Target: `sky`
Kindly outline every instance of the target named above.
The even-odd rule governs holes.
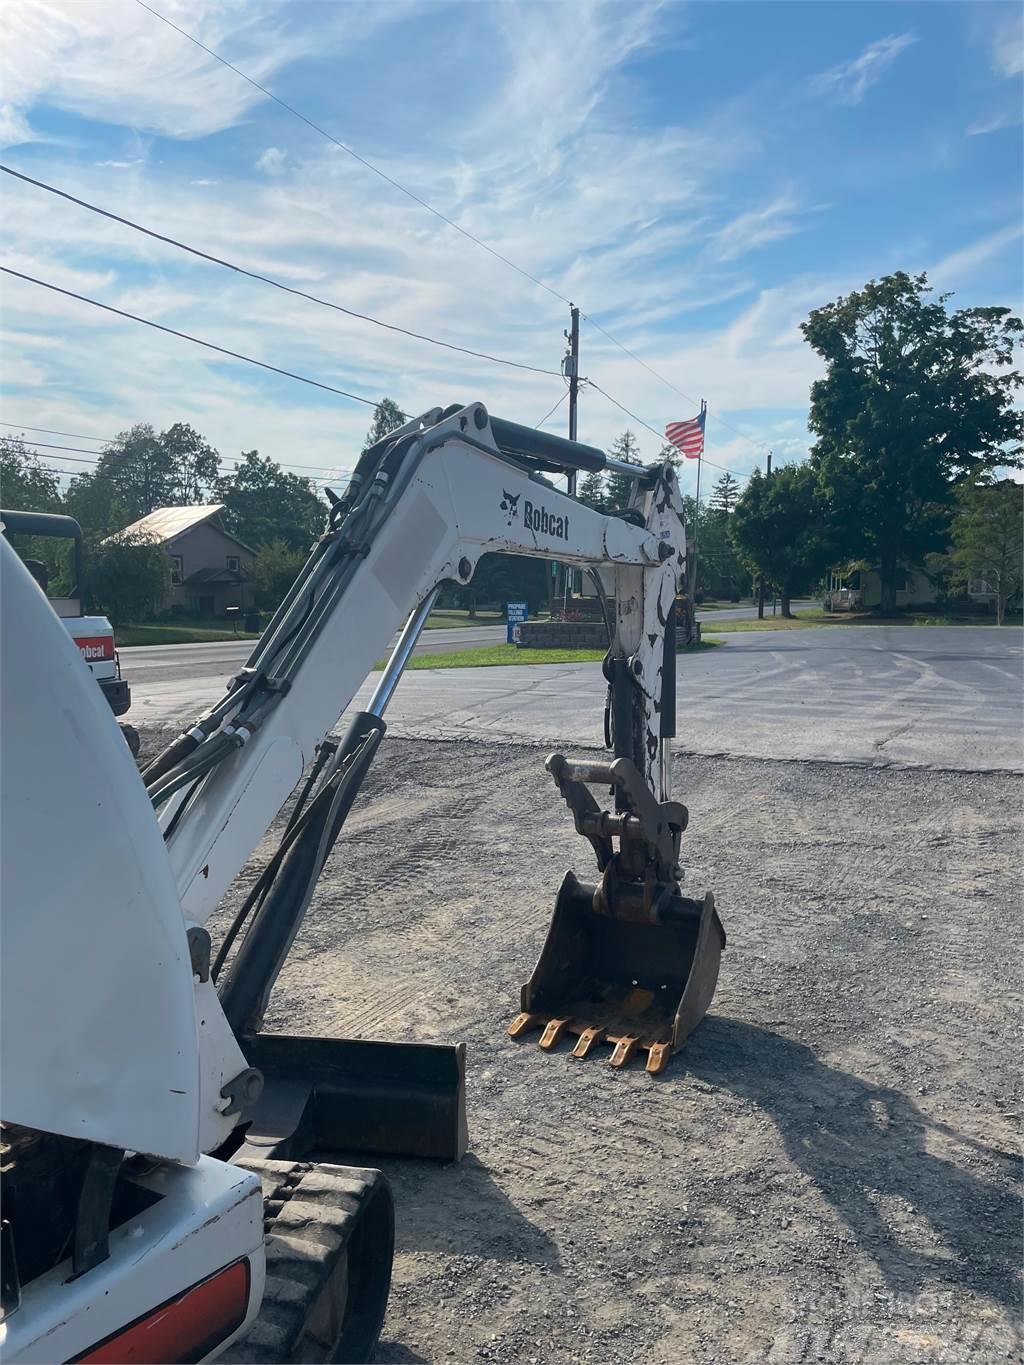
[[[394,333],[209,264],[27,184],[0,176],[5,266],[374,401],[389,394],[408,412],[480,399],[494,414],[526,424],[566,432],[565,384],[559,373],[570,299],[582,308],[579,439],[605,447],[628,426],[652,459],[665,423],[691,417],[708,400],[707,458],[739,474],[806,455],[808,392],[821,367],[798,330],[808,311],[893,270],[923,271],[955,304],[1022,307],[1023,11],[1016,3],[673,3],[663,0],[460,3],[437,0],[151,0],[155,8],[333,136],[328,140],[132,0],[4,0],[0,49],[0,136],[3,164],[235,264],[386,322],[548,372],[498,365]],[[31,427],[76,432],[76,440],[30,433],[34,440],[85,446],[138,422],[191,422],[230,460],[250,448],[323,479],[343,480],[366,434],[371,408],[218,354],[5,275],[0,288],[0,431]],[[520,268],[514,269],[421,206],[414,195]],[[40,449],[55,466],[81,472],[85,456]]]

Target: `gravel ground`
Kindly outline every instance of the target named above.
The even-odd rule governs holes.
[[[1021,1220],[1017,1157],[1021,1107],[1018,1060],[1020,779],[1015,776],[733,759],[679,759],[675,787],[691,811],[684,847],[689,891],[714,890],[729,937],[713,1011],[661,1078],[611,1069],[599,1054],[582,1063],[504,1035],[540,947],[565,867],[590,874],[592,860],[542,766],[543,751],[523,746],[386,739],[272,999],[267,1029],[467,1043],[470,1153],[459,1167],[386,1161],[399,1210],[394,1285],[378,1362],[622,1362],[985,1362],[1020,1358]],[[239,882],[247,885],[273,847],[268,839]]]

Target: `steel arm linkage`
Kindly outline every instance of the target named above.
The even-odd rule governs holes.
[[[657,800],[670,798],[669,738],[674,732],[674,602],[685,564],[685,540],[679,487],[671,465],[636,470],[637,480],[628,516],[605,516],[557,491],[542,474],[562,469],[614,467],[599,451],[491,419],[482,404],[426,413],[365,453],[343,498],[332,508],[330,526],[225,697],[151,765],[144,776],[160,819],[186,922],[203,926],[296,786],[320,745],[403,623],[407,629],[365,715],[381,716],[428,613],[439,583],[469,583],[481,555],[494,551],[538,557],[584,568],[610,565],[614,575],[614,634],[606,667],[614,696],[616,755],[632,757]],[[350,752],[333,761],[357,762]],[[275,951],[286,954],[290,938]]]

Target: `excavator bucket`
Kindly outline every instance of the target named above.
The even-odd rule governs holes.
[[[602,878],[597,885],[582,883],[569,871],[561,886],[548,936],[534,972],[522,988],[521,1011],[507,1031],[515,1039],[539,1028],[541,1049],[551,1050],[567,1035],[575,1039],[572,1056],[585,1059],[600,1043],[612,1046],[611,1065],[624,1067],[637,1052],[646,1053],[646,1070],[658,1074],[705,1015],[716,987],[725,934],[710,892],[698,900],[681,894],[677,850],[688,816],[680,803],[657,803],[633,763],[621,758],[610,764],[574,764],[555,754],[546,763],[574,815],[577,830],[593,844]],[[618,808],[614,813],[600,810],[588,789],[588,783],[613,786]]]

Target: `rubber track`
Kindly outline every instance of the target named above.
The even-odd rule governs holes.
[[[356,1227],[365,1204],[382,1178],[380,1172],[368,1169],[314,1163],[243,1158],[236,1165],[259,1176],[264,1196],[266,1247],[266,1285],[260,1313],[248,1333],[233,1344],[217,1359],[237,1365],[279,1365],[292,1359],[308,1315]]]

